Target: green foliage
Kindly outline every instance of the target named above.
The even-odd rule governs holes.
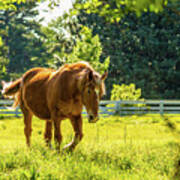
[[[49,24],[47,28],[43,28],[43,32],[45,33],[47,38],[46,43],[47,49],[49,49],[48,52],[53,56],[48,60],[49,65],[53,67],[53,68],[57,68],[63,64],[66,63],[72,63],[80,61],[86,61],[90,63],[98,72],[102,73],[109,68],[110,58],[103,58],[106,59],[101,61],[102,47],[98,35],[93,36],[92,31],[92,30],[86,27],[79,24],[77,18],[69,16],[66,13],[64,16],[60,17],[55,21],[53,21]]]
[[[113,84],[134,84],[141,89],[143,98],[165,98],[174,99],[180,97],[179,91],[180,65],[179,33],[180,23],[178,9],[180,6],[164,1],[163,13],[161,10],[162,1],[148,1],[148,6],[143,11],[148,11],[147,13],[142,13],[139,18],[128,12],[136,12],[136,6],[141,6],[139,9],[147,5],[146,0],[126,1],[110,1],[96,0],[90,8],[86,4],[90,1],[78,1],[75,5],[75,11],[71,11],[71,14],[65,14],[61,17],[53,21],[46,27],[42,27],[39,23],[35,23],[34,19],[38,13],[34,8],[37,5],[30,3],[14,3],[17,10],[7,9],[0,12],[0,35],[2,42],[0,39],[0,78],[12,78],[19,77],[23,72],[32,67],[37,66],[48,66],[56,68],[65,63],[83,60],[89,61],[96,70],[102,72],[108,68],[109,74],[106,81],[107,97],[110,98],[110,94]],[[109,23],[105,20],[104,15],[108,18]],[[161,11],[158,13],[149,13],[149,11],[156,12]],[[91,8],[97,9],[91,12]],[[56,2],[52,0],[48,2]]]
[[[28,0],[0,0],[0,10],[9,10],[7,9],[11,10],[9,9],[13,10],[17,10],[17,8],[16,4],[26,3]],[[38,2],[41,0],[31,0],[31,2],[35,1],[34,2],[36,1]]]
[[[1,36],[0,38],[0,47],[4,46],[3,45],[3,42]]]
[[[8,64],[8,60],[1,57],[0,58],[0,79],[4,79],[5,80],[7,76],[7,69],[6,68]]]
[[[101,43],[100,42],[99,37],[98,35],[92,36],[92,32],[89,28],[85,27],[84,26],[80,32],[81,36],[81,38],[77,40],[76,44],[71,54],[67,55],[67,62],[73,63],[75,62],[82,61],[86,61],[90,63],[95,69],[96,70],[102,73],[108,69],[110,61],[110,59],[109,57],[105,59],[106,60],[102,63],[100,62],[100,58],[102,51]]]
[[[130,13],[132,12],[139,16],[144,12],[146,12],[148,11],[157,13],[162,12],[162,11],[166,5],[167,7],[168,2],[172,2],[175,3],[179,1],[177,0],[152,0],[154,1],[146,0],[113,0],[109,1],[103,0],[77,0],[77,4],[75,6],[75,11],[80,10],[86,10],[87,15],[88,14],[92,13],[96,13],[100,15],[101,16],[105,17],[107,21],[112,22],[118,22],[124,17]]]
[[[48,65],[53,68],[57,68],[66,62],[66,56],[72,52],[74,47],[76,43],[76,40],[80,38],[80,34],[79,33],[81,27],[82,26],[77,23],[77,19],[71,17],[66,14],[62,15],[64,16],[59,17],[55,20],[48,24],[48,27],[43,27],[42,29],[43,33],[47,36],[44,39],[44,43],[47,48],[49,54],[51,54],[51,55],[48,60]]]
[[[165,8],[163,12],[158,14],[152,13],[144,13],[141,17],[137,18],[134,14],[130,14],[124,18],[118,23],[108,23],[101,17],[97,14],[87,14],[83,11],[78,15],[79,23],[89,27],[89,28],[93,29],[93,34],[98,34],[102,45],[102,53],[101,57],[104,58],[110,56],[109,74],[106,83],[108,98],[110,94],[113,84],[130,84],[132,83],[142,90],[142,98],[175,99],[180,97],[179,90],[179,81],[180,75],[179,71],[180,67],[180,48],[179,43],[180,35],[179,37],[180,22],[179,15],[173,9]]]
[[[29,2],[24,4],[16,5],[16,11],[12,10],[7,10],[1,11],[0,16],[0,35],[3,41],[3,47],[0,47],[2,52],[0,55],[2,59],[8,59],[9,62],[7,66],[7,72],[12,73],[22,73],[28,69],[34,66],[38,66],[42,64],[46,65],[46,58],[48,58],[48,54],[46,51],[45,47],[41,38],[45,35],[41,32],[40,24],[34,20],[35,16],[39,13],[34,9],[37,4],[33,2]]]
[[[7,48],[3,43],[2,41],[2,47],[0,44],[0,79],[6,79],[7,73],[7,66],[9,62],[9,60],[3,56],[7,53]]]
[[[124,84],[121,85],[113,84],[113,89],[111,91],[111,95],[110,99],[113,100],[118,100],[131,101],[129,100],[136,101],[142,101],[145,100],[141,98],[141,89],[136,89],[136,88],[135,84],[126,85]],[[120,109],[122,107],[129,107],[127,106],[142,107],[146,105],[143,104],[129,105],[123,104],[125,105],[121,105]],[[115,105],[111,104],[109,105],[108,106],[108,107],[112,107]],[[117,110],[116,114],[120,114],[119,110]]]
[[[140,99],[141,97],[141,89],[136,89],[135,84],[126,85],[124,84],[121,85],[113,84],[113,88],[111,92],[111,100],[142,100]]]
[[[16,3],[21,4],[19,3],[24,2],[27,0],[0,0],[0,10],[11,9],[16,10],[16,6],[14,4]]]

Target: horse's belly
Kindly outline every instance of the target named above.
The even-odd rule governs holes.
[[[34,115],[41,119],[50,119],[50,114],[49,110],[45,104],[43,105],[44,104],[40,104],[36,103],[38,104],[30,103],[32,104],[28,104],[29,108],[30,108]]]
[[[44,92],[42,87],[38,89],[27,88],[25,91],[24,98],[25,103],[30,110],[31,110],[34,115],[42,119],[50,119],[50,113],[49,109],[47,105],[46,95],[45,90]]]

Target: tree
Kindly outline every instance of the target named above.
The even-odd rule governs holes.
[[[92,33],[92,32],[89,28],[85,27],[84,26],[80,32],[81,36],[81,38],[77,40],[76,44],[73,49],[72,53],[66,55],[67,59],[68,62],[72,63],[84,60],[85,61],[89,62],[94,68],[96,70],[102,73],[108,69],[110,61],[110,58],[108,57],[102,62],[100,62],[100,58],[102,51],[102,47],[98,35],[93,36]]]
[[[39,23],[35,22],[33,18],[39,13],[33,8],[36,7],[36,3],[32,2],[27,3],[21,3],[20,5],[16,5],[16,11],[12,10],[7,10],[1,11],[0,16],[0,29],[1,27],[0,36],[2,37],[4,46],[7,48],[6,53],[0,55],[5,59],[9,60],[7,67],[8,72],[12,73],[21,73],[25,71],[31,67],[43,64],[46,65],[45,61],[48,55],[41,39],[42,36],[45,36],[41,32],[41,27]]]
[[[54,68],[57,68],[64,63],[67,62],[67,54],[70,54],[73,50],[74,45],[75,47],[76,41],[76,40],[80,38],[80,36],[79,32],[81,28],[81,24],[80,26],[76,21],[78,20],[76,18],[72,18],[67,15],[69,14],[64,14],[63,16],[59,17],[55,20],[51,20],[53,21],[49,23],[47,27],[43,27],[42,29],[43,33],[47,36],[44,38],[44,42],[48,50],[48,53],[52,55],[51,56],[48,60],[49,67],[50,66]]]
[[[77,0],[75,5],[75,9],[77,9],[73,12],[76,14],[80,10],[86,10],[86,12],[87,14],[96,13],[100,15],[101,16],[105,17],[107,21],[112,22],[118,22],[124,17],[130,13],[134,13],[138,16],[140,16],[143,12],[147,12],[148,11],[157,13],[162,12],[165,7],[166,7],[168,3],[174,3],[174,4],[178,3],[178,0]]]
[[[177,0],[127,0],[76,0],[75,6],[76,12],[81,9],[86,10],[87,14],[93,13],[97,13],[101,16],[104,16],[107,20],[114,21],[118,21],[127,14],[132,12],[137,14],[139,16],[142,12],[146,12],[148,11],[157,13],[162,11],[167,5],[169,3],[175,3],[179,1]],[[16,9],[15,3],[19,3],[18,4],[22,3],[29,2],[28,0],[0,0],[0,10],[9,9]],[[45,0],[49,2],[49,7],[54,8],[52,7],[57,6],[60,1],[61,0]],[[38,2],[41,0],[30,0],[30,2]]]
[[[27,1],[25,0],[0,0],[0,10],[3,10],[12,9],[16,10],[16,6],[13,4],[18,3],[19,4],[23,2],[23,3]]]
[[[45,30],[44,31],[47,36],[46,46],[49,47],[49,53],[52,54],[52,58],[49,61],[50,66],[52,66],[56,68],[65,63],[72,63],[80,61],[86,61],[90,63],[96,70],[102,73],[103,72],[108,69],[110,59],[108,58],[104,59],[104,61],[100,61],[100,57],[102,52],[102,49],[98,34],[95,36],[92,35],[92,31],[88,28],[84,26],[82,26],[77,22],[77,18],[73,18],[67,15],[67,14],[62,17],[59,17],[57,20],[50,23],[48,27],[43,29]]]
[[[145,13],[139,18],[131,14],[122,19],[119,23],[109,23],[103,18],[97,14],[88,14],[83,11],[78,15],[79,23],[89,27],[89,28],[93,29],[93,34],[98,34],[103,48],[102,51],[101,60],[110,55],[111,62],[110,60],[109,74],[106,85],[107,85],[107,93],[110,98],[110,93],[113,84],[129,84],[131,83],[136,84],[137,87],[142,89],[142,96],[145,98],[176,98],[180,97],[179,93],[179,81],[180,55],[179,42],[180,16],[171,9],[167,8],[164,11],[158,14],[154,13]]]

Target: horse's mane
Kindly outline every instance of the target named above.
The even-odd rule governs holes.
[[[59,70],[60,71],[65,70],[63,69],[69,70],[73,70],[84,69],[88,69],[94,72],[95,71],[88,62],[81,61],[81,62],[69,64],[66,64],[60,67]]]
[[[95,74],[100,78],[102,76],[97,72],[96,72],[88,62],[82,61],[81,62],[69,64],[66,64],[60,67],[58,71],[61,72],[65,70],[68,71],[85,70],[89,70],[93,72]],[[105,95],[106,93],[104,81],[101,81],[101,82],[100,86],[102,95]]]
[[[60,67],[59,71],[68,70],[66,71],[70,70],[69,71],[85,69],[89,70],[93,72],[100,77],[101,77],[101,75],[93,69],[91,65],[87,62],[83,61],[80,62],[71,64],[65,64],[65,65]],[[104,81],[101,81],[101,84],[100,84],[102,95],[105,95],[106,93]]]

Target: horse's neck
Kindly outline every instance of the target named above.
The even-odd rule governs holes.
[[[56,82],[61,85],[58,87],[60,88],[61,96],[62,99],[69,99],[77,96],[80,97],[81,95],[81,98],[83,93],[86,77],[85,79],[86,74],[86,72],[85,74],[86,69],[79,69],[79,71],[75,69],[76,70],[69,71],[67,70],[66,72],[65,68],[62,68],[61,70],[60,68],[56,75],[56,77],[64,75],[63,76],[63,80],[62,78],[58,79],[61,80]]]

